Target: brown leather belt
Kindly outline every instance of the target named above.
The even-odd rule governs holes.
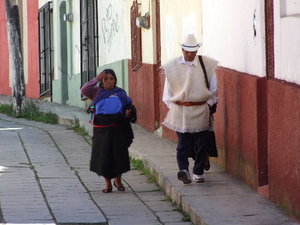
[[[207,103],[205,102],[187,102],[175,101],[174,103],[178,105],[185,106],[197,106],[202,105]]]

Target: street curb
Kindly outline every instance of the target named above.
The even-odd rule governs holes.
[[[151,162],[152,161],[146,158],[148,157],[144,155],[135,150],[130,149],[132,150],[129,151],[130,156],[137,159],[141,160],[143,163],[144,167],[150,171],[152,175],[154,175],[157,180],[158,185],[162,188],[166,195],[170,197],[172,201],[172,202],[176,202],[177,206],[182,207],[183,211],[189,215],[192,222],[196,225],[209,225],[205,220],[205,219],[200,217],[197,213],[197,212],[185,197],[178,191],[177,191],[175,187],[173,187],[169,179],[165,177],[161,171],[157,168],[156,168],[155,164]]]

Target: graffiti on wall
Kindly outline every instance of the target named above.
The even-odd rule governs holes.
[[[119,31],[119,17],[117,13],[113,12],[113,8],[111,4],[109,4],[105,11],[105,14],[101,21],[101,26],[104,43],[108,48],[108,51],[110,51],[113,41],[115,37]]]

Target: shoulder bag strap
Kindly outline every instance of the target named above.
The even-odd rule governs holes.
[[[207,71],[206,71],[204,63],[201,55],[198,55],[199,60],[204,73],[206,84],[207,88],[209,89],[210,88],[207,75]]]

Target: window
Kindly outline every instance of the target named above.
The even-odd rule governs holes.
[[[38,17],[39,25],[39,56],[40,78],[40,96],[51,96],[52,89],[53,63],[52,36],[52,2],[47,2],[39,11]]]
[[[142,63],[142,57],[141,38],[141,28],[137,27],[136,24],[136,18],[140,16],[139,9],[137,1],[134,1],[132,6],[131,7],[131,42],[132,66],[132,70],[135,71],[139,69]]]
[[[98,17],[97,4],[97,0],[80,0],[80,27],[81,31],[80,36],[81,58],[81,85],[82,85],[96,76],[96,68],[98,65],[98,53],[99,49],[98,44]]]

